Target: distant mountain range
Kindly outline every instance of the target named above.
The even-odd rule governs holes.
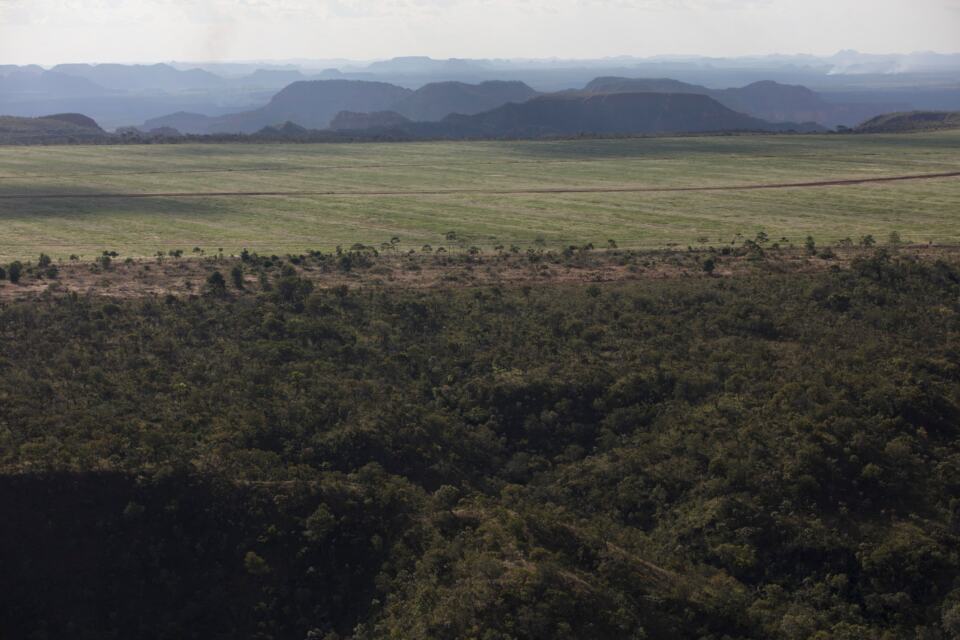
[[[824,131],[817,124],[772,123],[733,111],[708,96],[678,93],[616,93],[604,94],[581,92],[567,92],[538,96],[523,103],[508,103],[492,110],[473,115],[451,114],[438,123],[416,122],[399,125],[393,128],[414,137],[481,138],[522,138],[565,137],[579,135],[647,135],[651,134],[750,131]]]
[[[804,86],[786,85],[771,81],[759,81],[740,88],[730,88],[717,90],[669,79],[634,79],[615,77],[607,77],[594,80],[585,87],[586,91],[597,93],[637,92],[682,93],[706,95],[733,110],[771,121],[816,122],[824,126],[833,127],[846,122],[859,122],[875,115],[880,111],[894,111],[902,108],[903,104],[848,104],[828,102],[815,92]]]
[[[165,64],[141,65],[101,64],[97,65],[81,64],[64,64],[52,67],[51,72],[85,79],[107,89],[127,91],[173,91],[194,90],[225,84],[225,79],[203,70],[195,69],[181,71]]]
[[[415,90],[390,83],[343,79],[308,80],[298,69],[259,70],[228,80],[201,69],[182,70],[163,64],[144,66],[110,65],[62,65],[51,69],[2,67],[0,89],[23,95],[57,96],[59,103],[158,90],[190,92],[213,83],[264,84],[293,80],[259,107],[215,116],[186,110],[146,120],[140,130],[166,136],[178,135],[259,134],[273,138],[300,137],[309,131],[327,130],[365,136],[378,135],[412,138],[486,138],[562,136],[585,134],[614,135],[740,131],[822,131],[841,122],[870,119],[881,105],[832,103],[807,87],[762,80],[739,88],[715,89],[667,78],[597,77],[581,89],[543,94],[520,81],[488,81],[475,84],[453,81],[429,83]],[[373,68],[421,68],[425,59],[410,58]],[[38,132],[53,125],[45,121],[16,125],[24,131]],[[471,67],[466,61],[447,61],[450,68]],[[73,124],[87,129],[83,135],[90,135],[90,123],[74,120]],[[65,129],[52,132],[56,136],[72,134]]]
[[[812,123],[813,108],[828,109],[815,93],[804,88],[767,82],[739,89],[716,91],[667,79],[656,80],[600,78],[588,84],[583,91],[539,94],[527,85],[517,82],[487,82],[474,85],[457,82],[431,83],[415,91],[383,83],[341,80],[295,82],[275,95],[267,105],[259,109],[212,118],[193,113],[178,113],[148,121],[140,128],[147,131],[166,127],[193,134],[228,133],[251,133],[286,122],[310,129],[362,130],[396,128],[415,136],[431,135],[452,137],[566,135],[579,132],[605,134],[681,132],[736,130],[815,130],[824,128]]]
[[[281,90],[264,106],[259,109],[216,117],[209,117],[194,113],[179,113],[149,120],[140,128],[147,130],[163,127],[173,127],[182,133],[199,134],[222,133],[253,133],[265,127],[290,121],[300,126],[313,129],[325,129],[340,111],[366,112],[387,110],[404,98],[411,94],[411,90],[385,83],[341,80],[323,80],[319,81],[301,81],[293,83]]]
[[[776,55],[733,58],[666,56],[647,58],[621,57],[591,60],[458,59],[438,60],[425,57],[404,57],[372,62],[352,62],[347,60],[297,61],[278,63],[181,63],[138,65],[104,64],[65,64],[46,69],[36,65],[0,65],[0,114],[34,117],[58,111],[82,111],[110,129],[137,124],[170,114],[187,113],[195,131],[222,129],[221,124],[203,119],[253,112],[242,124],[245,130],[265,122],[257,116],[274,117],[267,105],[279,90],[296,83],[320,80],[347,80],[390,84],[410,91],[409,97],[384,105],[380,102],[351,107],[346,101],[341,108],[359,112],[392,110],[414,121],[438,121],[450,113],[474,114],[510,102],[519,102],[541,93],[576,90],[593,81],[605,83],[597,92],[628,91],[705,94],[731,109],[770,121],[816,121],[827,126],[854,126],[875,115],[891,111],[960,109],[960,56],[921,53],[904,55],[871,55],[848,51],[829,56]],[[634,83],[615,90],[612,84]],[[782,87],[796,87],[793,96]],[[672,82],[643,78],[673,78]],[[501,96],[486,84],[502,89]],[[484,87],[477,96],[474,87]]]
[[[324,142],[428,140],[433,139],[529,139],[559,137],[677,134],[684,133],[788,132],[817,133],[826,129],[814,123],[773,123],[731,110],[709,96],[699,94],[654,92],[638,93],[619,92],[603,93],[581,91],[541,95],[521,103],[511,103],[474,115],[452,114],[439,121],[413,121],[392,110],[368,113],[344,111],[337,114],[328,129],[310,129],[289,121],[276,125],[266,126],[251,134],[208,134],[194,138],[184,138],[180,132],[168,127],[158,127],[147,133],[131,128],[114,133],[105,132],[94,120],[82,114],[66,113],[33,118],[0,116],[0,144],[107,144],[190,140],[214,142],[275,141]],[[920,132],[960,128],[960,112],[915,111],[877,116],[846,132],[867,134]]]
[[[387,83],[342,80],[297,81],[282,90],[260,109],[212,118],[193,113],[178,113],[146,121],[141,128],[147,131],[162,127],[172,127],[184,133],[198,134],[217,133],[253,133],[265,127],[289,121],[308,128],[326,129],[339,112],[365,113],[391,111],[411,120],[437,121],[452,113],[476,114],[512,101],[524,101],[538,94],[528,86],[518,82],[487,82],[476,85],[454,82],[429,84],[415,91]]]

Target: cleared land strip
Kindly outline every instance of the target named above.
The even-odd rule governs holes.
[[[419,163],[376,163],[300,166],[252,167],[205,169],[186,169],[98,172],[78,172],[51,174],[47,173],[40,173],[9,175],[0,175],[0,180],[17,180],[32,178],[110,177],[131,177],[153,175],[167,175],[237,173],[252,174],[270,172],[297,173],[319,171],[407,168],[439,168],[510,165],[544,165],[585,163],[583,159],[547,160],[508,160],[457,162],[442,162],[438,161]]]
[[[441,195],[524,195],[547,194],[631,193],[696,192],[831,187],[918,180],[927,180],[960,177],[960,171],[953,172],[831,180],[807,182],[730,185],[690,187],[633,187],[629,186],[611,187],[565,187],[506,189],[475,189],[467,188],[432,190],[343,190],[241,191],[173,192],[82,193],[0,194],[0,200],[77,199],[181,198],[247,197],[352,196],[418,196]]]

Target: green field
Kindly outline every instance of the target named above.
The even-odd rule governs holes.
[[[403,247],[444,244],[444,233],[454,231],[469,244],[484,247],[542,242],[549,246],[616,240],[621,247],[649,247],[728,242],[738,233],[750,236],[763,229],[772,239],[799,242],[809,233],[822,243],[869,234],[882,239],[895,230],[908,242],[960,243],[960,178],[806,188],[680,192],[516,193],[523,190],[700,187],[806,182],[960,171],[960,131],[910,135],[689,137],[611,140],[373,144],[183,145],[0,147],[0,259],[29,258],[39,254],[91,256],[107,248],[128,255],[151,255],[160,250],[201,248],[236,253],[244,246],[262,252],[282,253],[362,243],[378,245],[397,235]],[[188,194],[256,191],[314,193],[295,195],[195,197]],[[147,193],[176,193],[165,197],[127,197]]]

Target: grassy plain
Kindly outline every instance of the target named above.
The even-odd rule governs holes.
[[[201,248],[236,253],[244,246],[262,253],[283,253],[361,243],[378,245],[397,235],[403,248],[445,244],[444,233],[454,231],[471,246],[530,245],[540,240],[548,246],[616,241],[623,248],[728,243],[738,232],[750,237],[763,229],[772,239],[799,243],[810,233],[820,244],[871,233],[879,239],[896,230],[909,242],[960,243],[960,178],[833,186],[754,190],[566,193],[522,193],[528,190],[705,187],[808,182],[960,171],[960,131],[906,135],[688,137],[610,140],[333,144],[0,147],[0,260],[33,258],[42,251],[59,258],[74,254],[90,257],[106,249],[126,255],[151,255],[160,250]],[[265,196],[198,194],[264,191],[289,193]],[[129,197],[150,193],[175,196]]]

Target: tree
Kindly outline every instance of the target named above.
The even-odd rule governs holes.
[[[51,265],[52,261],[49,255],[41,253],[38,260],[38,264],[42,269]]]
[[[242,267],[239,265],[235,265],[231,271],[231,278],[235,288],[240,289],[244,289],[244,275]]]
[[[702,265],[703,270],[709,275],[712,275],[715,269],[716,265],[715,260],[711,257],[706,259]]]
[[[810,235],[808,235],[805,240],[804,246],[807,254],[812,256],[816,254],[816,244],[814,238]]]
[[[216,295],[222,295],[226,293],[226,282],[222,274],[218,271],[214,271],[208,278],[206,283],[209,293]]]
[[[12,284],[16,284],[20,281],[22,270],[22,265],[19,261],[15,261],[9,265],[8,274],[9,279]]]
[[[246,553],[244,557],[244,566],[247,572],[256,576],[263,576],[268,574],[271,572],[271,568],[265,560],[255,552],[251,550]]]

